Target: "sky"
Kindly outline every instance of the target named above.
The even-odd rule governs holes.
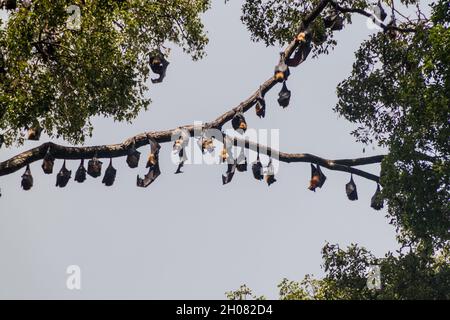
[[[147,189],[136,188],[136,175],[145,173],[144,160],[138,169],[129,169],[123,157],[112,161],[118,172],[114,186],[107,188],[101,184],[101,178],[90,178],[82,185],[71,180],[65,189],[55,188],[55,175],[44,175],[38,162],[31,164],[35,185],[28,193],[20,189],[20,177],[24,170],[0,178],[0,299],[224,299],[226,291],[234,290],[244,283],[256,294],[275,299],[278,295],[277,284],[284,278],[300,281],[307,274],[323,277],[321,249],[327,242],[338,244],[343,248],[353,243],[366,247],[379,257],[398,248],[394,227],[388,224],[386,210],[376,211],[370,208],[370,200],[376,188],[376,183],[354,176],[360,200],[352,202],[346,198],[345,185],[351,177],[346,173],[323,169],[328,178],[323,188],[314,193],[307,189],[310,173],[309,163],[280,164],[276,177],[277,182],[269,187],[253,178],[251,172],[237,173],[230,184],[222,186],[221,176],[226,170],[224,165],[195,164],[186,166],[182,175],[175,175],[176,165],[171,160],[171,144],[164,144],[160,152],[161,176]],[[153,101],[148,111],[142,113],[130,124],[99,118],[94,119],[94,135],[85,145],[118,143],[138,133],[172,128],[197,121],[210,121],[243,101],[271,75],[282,49],[251,42],[249,33],[240,21],[240,1],[214,1],[212,9],[205,14],[204,21],[210,41],[205,59],[195,62],[177,48],[172,49],[167,77],[162,84],[151,85],[148,95]],[[267,109],[265,120],[257,118],[252,109],[245,115],[250,129],[279,129],[279,148],[285,152],[307,152],[329,159],[350,158],[382,154],[387,152],[375,146],[363,147],[350,134],[356,127],[332,111],[336,101],[336,85],[350,74],[356,48],[372,33],[363,18],[355,18],[354,23],[335,35],[339,44],[330,55],[308,60],[292,71],[287,85],[292,92],[291,106],[283,110],[276,101],[280,85],[266,95]],[[69,290],[66,285],[70,265],[80,266],[81,274],[81,290]],[[22,148],[0,149],[0,162],[48,140],[44,136],[40,142],[27,141]],[[379,174],[379,165],[369,165],[364,170]],[[75,172],[79,161],[68,161],[67,167]],[[55,172],[61,167],[63,161],[56,161]],[[145,158],[148,147],[140,150]]]

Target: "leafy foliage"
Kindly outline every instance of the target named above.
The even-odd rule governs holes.
[[[397,254],[389,253],[382,259],[375,258],[369,251],[356,245],[351,245],[345,250],[341,249],[336,245],[327,244],[323,249],[322,253],[326,275],[323,279],[314,279],[311,275],[307,275],[302,281],[298,282],[284,279],[279,285],[279,300],[370,300],[433,299],[450,300],[450,248],[448,245],[432,256],[422,248],[405,253],[399,251]],[[367,285],[368,273],[368,266],[380,265],[381,289],[369,289]],[[242,291],[238,290],[227,294],[228,298],[241,295]],[[249,288],[243,286],[249,294],[247,298],[255,297]]]
[[[338,86],[338,102],[335,111],[360,127],[353,133],[358,140],[364,143],[371,143],[375,141],[380,145],[389,148],[389,154],[382,163],[382,175],[383,195],[387,199],[391,221],[404,231],[402,236],[411,240],[424,239],[439,243],[450,239],[449,175],[450,146],[449,142],[450,130],[449,122],[450,106],[450,35],[448,15],[440,10],[445,3],[448,11],[450,7],[448,1],[441,1],[440,6],[434,7],[433,26],[428,28],[418,24],[416,33],[398,33],[394,36],[384,33],[378,33],[365,42],[357,52],[352,74]]]
[[[118,121],[131,121],[139,111],[148,108],[150,101],[142,95],[148,89],[145,82],[149,76],[149,54],[156,50],[164,49],[169,42],[180,46],[195,59],[202,58],[207,41],[199,15],[209,8],[209,0],[193,0],[144,1],[140,0],[120,1],[113,0],[103,1],[33,0],[30,5],[19,4],[17,10],[11,12],[7,21],[0,22],[0,50],[5,70],[0,75],[0,132],[8,145],[22,141],[24,128],[40,127],[51,136],[62,137],[73,143],[82,142],[85,136],[93,130],[89,121],[92,116],[99,115],[113,118]],[[70,5],[76,5],[80,8],[81,18],[80,28],[68,28],[67,23],[73,13],[67,10]]]

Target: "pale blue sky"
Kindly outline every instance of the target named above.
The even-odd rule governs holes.
[[[375,211],[370,208],[370,200],[376,188],[376,183],[355,177],[360,200],[352,202],[347,199],[344,188],[350,177],[345,173],[323,170],[328,178],[323,188],[314,193],[307,189],[310,172],[310,164],[281,164],[277,176],[278,181],[270,187],[255,180],[250,172],[236,174],[231,184],[222,187],[221,174],[226,170],[223,165],[186,165],[183,175],[173,175],[176,167],[170,160],[171,145],[165,144],[161,151],[161,177],[146,190],[135,187],[136,175],[145,173],[143,160],[139,169],[128,169],[124,159],[113,160],[118,173],[115,185],[108,189],[101,184],[101,178],[87,180],[83,185],[72,182],[63,190],[55,188],[55,176],[43,175],[39,162],[30,165],[36,182],[34,188],[28,193],[20,190],[20,172],[0,178],[0,185],[3,195],[0,199],[0,298],[75,298],[222,299],[226,291],[233,290],[245,283],[257,294],[277,298],[277,285],[284,277],[299,281],[307,274],[322,275],[320,250],[327,241],[344,247],[354,242],[364,246],[378,256],[397,248],[394,229],[385,217],[386,211]],[[172,50],[171,65],[164,83],[151,87],[149,94],[153,101],[149,111],[141,113],[133,124],[117,123],[107,119],[95,119],[95,134],[86,145],[118,143],[139,132],[172,128],[197,121],[209,121],[241,102],[272,74],[281,48],[270,48],[250,42],[250,36],[240,21],[240,1],[233,1],[226,5],[217,0],[204,19],[210,40],[205,59],[195,63],[177,49]],[[278,87],[266,96],[267,110],[266,119],[258,119],[252,109],[246,118],[250,127],[265,129],[275,128],[280,130],[280,148],[287,152],[309,152],[329,159],[368,156],[384,152],[378,148],[366,147],[366,154],[349,133],[356,127],[332,111],[336,99],[335,86],[349,75],[357,46],[370,34],[365,19],[355,18],[354,24],[337,34],[338,46],[331,55],[309,60],[292,71],[288,84],[293,94],[290,107],[283,110],[276,102]],[[82,269],[82,291],[66,290],[66,267],[75,264]],[[37,142],[27,142],[23,148],[0,151],[0,162],[21,151],[36,146]],[[75,171],[79,161],[69,161],[68,168]],[[378,174],[379,167],[375,165],[365,169]],[[58,171],[63,161],[58,161],[55,166]],[[149,149],[144,148],[140,151],[145,155]],[[320,129],[315,123],[320,118]]]

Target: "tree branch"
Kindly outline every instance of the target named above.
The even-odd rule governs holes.
[[[126,156],[134,140],[136,149],[149,144],[149,137],[153,138],[159,143],[166,143],[171,141],[172,134],[178,129],[171,130],[143,133],[130,138],[120,144],[85,147],[77,147],[63,146],[49,142],[19,154],[8,160],[0,163],[0,176],[6,175],[15,172],[29,164],[43,159],[50,146],[52,155],[56,159],[73,160],[85,159],[89,159],[95,156],[99,158],[114,158]],[[234,145],[242,146],[250,150],[264,154],[279,160],[280,162],[291,163],[302,162],[318,164],[327,169],[351,173],[379,183],[379,177],[353,167],[358,166],[379,163],[383,160],[384,155],[352,159],[344,159],[330,160],[306,153],[288,153],[282,152],[246,139],[234,137],[229,137],[233,142]],[[194,131],[194,126],[184,127],[193,137]]]

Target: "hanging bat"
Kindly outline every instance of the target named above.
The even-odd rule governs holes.
[[[322,172],[319,165],[318,164],[316,168],[312,163],[311,166],[311,174],[310,187],[309,185],[308,189],[315,192],[316,188],[322,188],[323,184],[325,183],[326,177]]]
[[[387,15],[387,14],[382,6],[380,1],[379,0],[376,6],[375,6],[373,10],[376,17],[377,18],[381,21],[383,21],[386,19]],[[376,19],[374,18],[372,19],[374,23],[377,23]]]
[[[22,177],[21,185],[23,189],[27,191],[31,189],[33,185],[33,179],[29,165],[27,165],[26,169]]]
[[[262,88],[260,87],[259,91],[258,96],[256,99],[256,104],[255,108],[256,114],[258,117],[263,118],[265,117],[266,105],[266,103],[262,92]]]
[[[304,61],[305,61],[311,51],[312,47],[311,46],[311,35],[308,33],[305,41],[301,41],[296,50],[293,57],[291,58],[286,59],[286,64],[290,67],[296,67],[302,63]]]
[[[268,185],[269,186],[275,182],[276,182],[274,168],[272,163],[272,159],[270,159],[268,164],[266,168],[266,171],[265,180]]]
[[[372,196],[371,201],[371,207],[376,210],[381,210],[384,206],[384,202],[380,188],[380,186],[381,185],[377,184],[377,188],[375,194]]]
[[[159,51],[152,55],[151,54],[149,61],[151,70],[156,74],[159,75],[159,78],[153,79],[151,79],[152,83],[161,83],[165,77],[166,75],[166,71],[169,64],[169,63],[165,58],[161,51]]]
[[[0,50],[0,74],[5,74],[6,72],[5,65],[5,61],[3,53]],[[0,7],[1,9],[1,4]]]
[[[353,201],[358,200],[357,188],[355,182],[354,184],[353,175],[351,175],[351,179],[350,180],[346,185],[345,190],[346,188],[346,193],[349,200]]]
[[[275,68],[274,73],[274,77],[276,81],[281,82],[286,81],[290,74],[290,72],[289,68],[285,62],[286,57],[284,52],[281,52],[280,55],[280,60],[278,64]]]
[[[152,165],[149,169],[149,171],[144,177],[144,179],[140,178],[138,174],[137,178],[137,186],[140,187],[145,188],[152,184],[160,174],[161,173],[160,170],[158,162],[156,165]]]
[[[296,41],[301,42],[306,42],[307,34],[304,32],[300,32],[296,37]]]
[[[133,142],[130,148],[127,153],[127,156],[126,161],[129,167],[132,168],[137,168],[139,163],[140,157],[140,152],[136,150],[135,146],[135,142]]]
[[[106,170],[103,178],[102,183],[106,185],[104,186],[112,186],[114,183],[116,176],[117,171],[112,165],[112,160],[110,157],[110,161],[109,165]]]
[[[150,146],[151,150],[147,160],[146,168],[149,168],[158,164],[159,156],[159,151],[161,147],[160,145],[153,137],[149,136]]]
[[[83,183],[86,179],[86,170],[84,166],[84,159],[82,159],[80,164],[75,174],[74,180],[79,183]]]
[[[197,140],[197,143],[203,154],[205,151],[210,152],[210,153],[214,151],[215,147],[213,143],[213,141],[212,137],[208,137],[207,138],[206,133],[203,133],[201,137]]]
[[[221,162],[226,162],[229,157],[229,154],[227,149],[225,145],[224,145],[220,153],[220,158]]]
[[[258,180],[262,180],[263,178],[263,166],[261,162],[260,161],[259,153],[258,153],[256,161],[252,163],[252,171],[254,178]]]
[[[234,116],[232,119],[232,126],[234,130],[241,133],[243,131],[244,133],[247,129],[247,124],[244,116],[242,111],[238,111]]]
[[[227,168],[225,175],[222,175],[222,179],[223,185],[227,184],[231,182],[236,170],[236,160],[232,162],[234,163],[228,163]]]
[[[176,170],[175,174],[179,174],[184,172],[181,171],[181,169],[184,165],[184,163],[187,159],[185,148],[182,148],[179,152],[178,157],[179,155],[180,161]]]
[[[71,171],[69,171],[66,167],[66,160],[64,160],[63,165],[56,177],[56,187],[64,188],[68,183],[71,177]]]
[[[232,153],[231,148],[233,144],[233,142],[227,135],[223,133],[223,145],[222,149],[220,153],[220,159],[222,163],[227,162],[231,163],[235,161],[234,160],[232,157]]]
[[[38,141],[40,138],[42,132],[42,128],[38,127],[33,127],[28,129],[28,135],[27,139],[33,141]]]
[[[99,177],[101,175],[102,167],[102,163],[100,160],[99,161],[95,155],[90,161],[89,159],[87,172],[91,177],[95,178]]]
[[[236,168],[238,172],[243,172],[247,171],[247,165],[248,167],[247,160],[247,159],[245,155],[244,149],[241,149],[241,152],[236,160]]]
[[[281,107],[285,108],[289,105],[291,96],[291,91],[287,89],[286,82],[284,82],[281,90],[279,93],[279,95],[278,102]]]
[[[42,168],[45,174],[52,174],[53,170],[54,162],[55,158],[53,156],[50,151],[50,147],[48,147],[45,155],[43,159]]]

